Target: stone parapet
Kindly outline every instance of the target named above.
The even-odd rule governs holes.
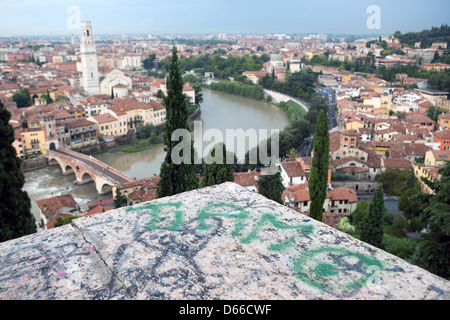
[[[9,241],[0,244],[0,299],[80,299],[84,300],[149,299],[175,300],[180,299],[202,300],[217,299],[259,300],[326,299],[421,300],[450,298],[450,282],[392,255],[248,190],[233,183],[225,183],[143,203],[73,220],[71,224]]]

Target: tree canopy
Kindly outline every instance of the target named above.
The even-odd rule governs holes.
[[[422,240],[418,247],[414,260],[415,263],[433,273],[445,278],[450,278],[450,191],[450,162],[447,161],[445,165],[439,169],[440,178],[437,182],[426,181],[434,191],[434,195],[423,194],[417,195],[424,204],[423,210],[421,214],[421,219],[428,222],[430,231],[422,236]]]
[[[36,232],[36,228],[35,219],[31,212],[31,201],[26,191],[22,190],[25,180],[23,173],[20,169],[21,159],[16,156],[16,151],[12,144],[14,141],[14,128],[8,123],[11,117],[10,112],[4,106],[0,100],[0,135],[3,139],[0,139],[0,230],[0,241],[4,241],[16,238]]]
[[[309,216],[319,221],[322,221],[323,206],[326,196],[328,181],[329,162],[330,144],[328,126],[328,119],[326,114],[321,109],[315,128],[315,132],[313,142],[313,155],[310,173],[310,177],[308,182],[309,194],[311,201]]]
[[[375,191],[375,192],[369,203],[368,211],[363,219],[360,232],[361,240],[377,247],[380,248],[382,247],[383,236],[384,232],[383,225],[383,219],[385,215],[386,211],[384,204],[384,194],[383,185],[379,184]]]
[[[27,88],[23,88],[20,93],[15,93],[12,97],[12,99],[16,104],[18,108],[22,108],[30,106],[32,102],[29,90]]]
[[[203,178],[200,184],[201,187],[203,187],[220,184],[229,181],[234,181],[234,171],[233,164],[229,164],[226,162],[227,156],[227,152],[226,147],[224,143],[219,143],[212,148],[209,153],[208,157],[203,165]],[[221,156],[217,153],[220,152]]]
[[[281,173],[281,168],[276,173],[272,174],[260,175],[258,182],[258,193],[268,198],[281,204],[285,203],[282,198],[282,194],[285,189],[282,182]]]
[[[160,171],[160,178],[157,191],[157,196],[162,197],[169,196],[198,188],[198,178],[195,172],[194,163],[194,150],[193,143],[189,137],[181,137],[181,142],[172,141],[172,135],[175,130],[179,129],[183,129],[188,132],[188,103],[186,97],[183,93],[183,82],[178,62],[177,48],[173,45],[172,53],[172,57],[169,69],[169,75],[167,79],[167,96],[164,97],[163,101],[166,108],[166,121],[164,129],[164,139],[166,155]],[[172,152],[176,146],[181,143],[190,145],[190,150],[182,149],[183,153],[182,157],[190,156],[190,163],[175,163],[172,158]],[[190,154],[184,154],[185,152]]]

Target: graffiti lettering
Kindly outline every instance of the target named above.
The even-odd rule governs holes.
[[[166,203],[162,204],[147,204],[143,206],[135,208],[130,208],[127,210],[128,212],[133,211],[140,211],[144,209],[151,209],[151,216],[150,220],[147,225],[147,229],[153,230],[158,229],[157,221],[161,220],[160,214],[160,210],[165,207],[172,207],[179,208],[183,205],[180,203]],[[174,222],[168,230],[175,231],[179,229],[183,221],[183,212],[180,210],[176,210],[173,212],[175,216]]]
[[[345,292],[345,295],[353,295],[366,285],[370,286],[380,281],[380,271],[383,266],[381,262],[373,257],[349,250],[335,247],[324,247],[304,252],[295,258],[293,269],[296,278],[314,287],[338,296]],[[282,252],[295,245],[295,240],[302,236],[306,236],[313,233],[315,227],[309,224],[293,225],[288,225],[278,220],[274,214],[266,213],[262,215],[246,236],[241,236],[251,214],[243,207],[228,203],[214,203],[200,209],[197,216],[199,230],[209,230],[211,226],[207,220],[219,217],[230,219],[235,219],[236,222],[231,232],[232,237],[241,237],[240,242],[247,245],[259,238],[261,230],[266,226],[273,227],[279,230],[295,230],[295,234],[285,240],[275,244],[268,245],[267,249],[271,251]],[[183,215],[180,203],[167,203],[165,204],[148,204],[141,207],[131,208],[126,211],[138,211],[146,209],[150,209],[151,218],[147,225],[147,229],[154,230],[158,228],[157,221],[161,221],[160,210],[165,207],[172,207],[177,209],[173,212],[175,218],[169,230],[175,231],[179,229],[182,223]]]
[[[134,265],[136,251],[152,255],[146,268],[131,268],[127,266],[121,269],[121,277],[130,282],[130,292],[134,292],[137,283],[144,288],[149,281],[160,288],[167,287],[174,275],[182,274],[186,277],[194,277],[198,283],[204,282],[205,276],[201,266],[195,258],[197,254],[205,254],[205,250],[211,250],[207,243],[222,229],[227,232],[241,244],[246,245],[259,241],[270,251],[276,252],[285,273],[291,273],[295,279],[335,297],[373,299],[370,295],[362,294],[364,285],[370,289],[374,283],[378,285],[384,265],[373,256],[334,246],[328,246],[305,250],[301,250],[304,237],[309,237],[315,232],[316,226],[308,221],[298,224],[289,224],[274,212],[261,212],[260,208],[244,207],[231,203],[216,203],[203,206],[188,220],[185,215],[186,206],[179,202],[168,203],[149,203],[126,209],[126,212],[135,212],[146,220],[143,226],[137,221],[129,237],[105,240],[97,232],[87,230],[96,223],[83,228],[83,242],[81,246],[72,242],[56,248],[46,248],[40,244],[29,248],[34,254],[23,256],[28,262],[25,269],[21,269],[19,274],[3,269],[0,280],[5,289],[0,289],[0,298],[20,298],[20,293],[24,293],[26,298],[43,296],[48,297],[47,293],[40,293],[41,288],[48,288],[54,280],[65,279],[65,285],[75,291],[82,286],[90,297],[111,297],[123,287],[122,281],[117,282],[117,277],[102,278],[107,284],[104,288],[90,287],[81,280],[78,266],[66,267],[65,262],[73,256],[88,257],[99,256],[102,263],[112,263],[114,271],[123,263]],[[13,269],[17,259],[23,260],[18,247],[8,253],[3,263]],[[190,293],[201,297],[210,290],[214,290],[215,284],[202,283]],[[163,228],[168,231],[158,240],[149,242],[145,233]],[[201,232],[189,233],[192,247],[185,243],[185,237],[177,237],[175,233],[185,233],[188,226],[195,226]],[[150,296],[154,298],[164,298],[166,294],[156,288]],[[178,268],[164,263],[173,260],[183,262]],[[42,278],[42,284],[31,284]],[[231,224],[229,228],[222,228],[227,224]],[[214,274],[219,280],[221,274]]]
[[[383,266],[381,262],[375,258],[356,252],[350,250],[333,247],[325,247],[311,250],[300,255],[294,259],[294,271],[297,278],[302,281],[310,285],[319,289],[328,291],[357,290],[361,289],[369,280],[369,275],[363,270],[375,266],[380,270]],[[314,259],[318,254],[322,255],[321,259]],[[358,274],[361,276],[355,280],[355,279]],[[327,260],[330,262],[325,262]]]

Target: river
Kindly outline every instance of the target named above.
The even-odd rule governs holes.
[[[225,140],[226,129],[241,129],[245,131],[249,129],[267,129],[270,136],[270,129],[283,130],[290,122],[285,112],[269,103],[207,89],[203,89],[203,102],[201,106],[201,118],[203,134],[211,129],[218,129]],[[25,172],[25,181],[24,190],[28,192],[32,203],[32,212],[39,222],[39,210],[36,203],[37,200],[68,193],[72,194],[74,198],[84,211],[89,204],[111,198],[111,194],[101,196],[97,194],[94,183],[90,183],[79,186],[74,184],[75,179],[74,175],[63,176],[59,166],[52,166],[46,168]],[[161,164],[165,158],[164,145],[157,145],[145,150],[131,153],[117,152],[108,152],[94,156],[99,160],[109,165],[133,178],[140,179],[150,177],[154,175],[159,175]],[[212,143],[208,141],[202,145],[205,150]],[[246,145],[246,151],[256,145]]]

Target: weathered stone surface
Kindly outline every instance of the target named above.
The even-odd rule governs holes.
[[[450,299],[450,282],[396,257],[249,191],[233,183],[227,183],[219,186],[200,189],[174,196],[73,220],[72,224],[6,242],[0,244],[0,299],[251,299]]]

